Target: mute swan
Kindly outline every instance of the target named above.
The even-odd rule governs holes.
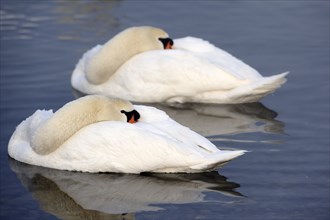
[[[19,161],[30,164],[64,170],[91,172],[115,172],[130,173],[153,172],[201,172],[213,170],[221,166],[226,162],[244,154],[244,150],[230,151],[222,151],[205,138],[172,120],[166,113],[155,108],[141,105],[133,105],[129,102],[97,95],[93,95],[80,98],[65,105],[54,113],[50,110],[38,110],[19,125],[9,141],[8,152],[11,157]]]
[[[189,37],[171,40],[165,31],[157,28],[141,26],[129,28],[118,34],[103,45],[98,45],[86,52],[76,66],[72,74],[71,81],[73,88],[86,94],[102,94],[107,96],[120,98],[132,101],[143,102],[175,102],[182,103],[186,102],[207,103],[241,103],[256,102],[268,94],[272,93],[286,81],[285,77],[288,72],[268,77],[263,77],[254,69],[226,52],[199,38]]]

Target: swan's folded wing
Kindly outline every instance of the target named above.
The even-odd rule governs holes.
[[[232,55],[226,51],[219,48],[215,46],[209,42],[199,38],[193,37],[183,37],[185,38],[175,39],[174,42],[175,48],[191,52],[193,54],[197,57],[204,59],[235,76],[241,79],[251,79],[261,77],[257,70],[256,70],[241,60]]]
[[[219,150],[217,147],[204,137],[195,132],[188,128],[178,123],[169,117],[165,112],[153,107],[137,105],[134,105],[135,109],[141,114],[141,121],[146,123],[155,128],[153,130],[157,130],[180,142],[184,143],[188,145],[192,148],[194,148],[202,153],[210,154],[211,153],[218,152]]]
[[[85,127],[78,132],[57,150],[58,158],[63,158],[63,163],[57,165],[62,165],[61,169],[78,170],[92,172],[119,172],[132,173],[149,172],[167,169],[170,171],[180,169],[183,171],[187,168],[202,162],[200,155],[195,150],[184,143],[177,141],[166,134],[156,130],[155,128],[141,122],[139,126],[127,123],[110,121],[93,124]]]

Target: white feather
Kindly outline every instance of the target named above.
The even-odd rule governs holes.
[[[31,116],[22,122],[16,129],[10,140],[8,147],[8,152],[11,157],[22,162],[34,165],[64,170],[69,170],[89,172],[117,172],[130,173],[153,172],[202,172],[216,169],[225,163],[243,154],[246,152],[241,150],[235,151],[220,151],[218,148],[205,138],[172,120],[166,113],[155,108],[140,105],[134,107],[141,115],[140,121],[134,124],[118,121],[105,121],[91,124],[84,127],[78,131],[53,152],[45,155],[36,153],[31,147],[31,139],[30,135],[37,131],[38,127],[53,116],[52,111],[38,110]]]
[[[189,37],[174,40],[174,46],[172,50],[153,50],[140,53],[132,57],[123,64],[108,80],[101,84],[96,85],[89,83],[85,76],[86,72],[85,66],[95,55],[102,47],[100,44],[85,53],[78,63],[72,75],[71,82],[74,88],[86,94],[101,94],[112,97],[116,97],[139,102],[176,102],[221,103],[240,103],[255,102],[279,88],[286,81],[285,77],[288,73],[287,72],[269,77],[263,77],[254,69],[225,51],[218,48],[208,42],[198,38]],[[109,63],[113,62],[109,59]]]

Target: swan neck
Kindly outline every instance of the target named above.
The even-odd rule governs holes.
[[[128,60],[135,55],[141,52],[141,50],[133,41],[126,38],[120,37],[117,36],[110,40],[102,46],[100,50],[87,62],[86,73],[86,77],[89,82],[93,84],[101,84],[105,82],[110,79],[122,65]]]
[[[102,121],[109,120],[116,120],[120,117],[119,113],[116,115],[114,110],[106,99],[107,98],[99,98],[95,99],[89,98],[85,98],[73,101],[67,104],[60,109],[49,119],[38,128],[35,132],[31,139],[31,146],[34,151],[39,154],[43,155],[51,153],[57,149],[69,139],[73,135],[84,127],[91,124]]]

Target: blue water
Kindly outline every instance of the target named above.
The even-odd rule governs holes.
[[[63,1],[1,0],[0,18],[1,42],[1,95],[0,168],[1,172],[0,219],[262,219],[314,220],[329,219],[329,74],[329,1],[183,1],[178,3],[173,1]],[[191,104],[171,107],[160,104],[154,105],[164,110],[176,120],[203,134],[221,148],[245,149],[251,152],[227,164],[217,172],[194,175],[145,175],[89,174],[60,171],[26,165],[10,159],[7,154],[8,141],[16,126],[37,109],[57,109],[67,102],[79,96],[71,88],[70,77],[75,65],[83,53],[94,45],[107,41],[112,36],[129,26],[150,25],[164,28],[173,39],[190,35],[205,39],[236,56],[255,68],[265,76],[290,71],[287,83],[273,94],[268,96],[259,103],[244,105],[203,105]]]

